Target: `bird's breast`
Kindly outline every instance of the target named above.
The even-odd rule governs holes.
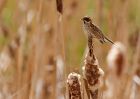
[[[91,34],[92,32],[92,30],[88,24],[83,24],[83,27],[86,33]]]

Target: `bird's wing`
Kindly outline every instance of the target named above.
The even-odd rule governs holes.
[[[93,24],[91,26],[92,30],[93,28],[94,34],[98,39],[104,38],[104,36],[102,32],[98,27]]]
[[[95,37],[99,39],[101,43],[106,42],[105,40],[109,41],[110,43],[114,44],[114,42],[107,38],[99,28],[93,24],[91,25],[95,32],[93,32],[95,36]]]

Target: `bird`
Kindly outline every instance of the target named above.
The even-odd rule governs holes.
[[[85,16],[81,19],[83,23],[84,32],[85,31],[88,35],[88,37],[97,38],[102,44],[108,41],[109,42],[112,44],[114,44],[114,42],[106,37],[101,30],[102,29],[98,29],[100,28],[98,27],[94,24],[93,24],[92,20],[89,16]]]

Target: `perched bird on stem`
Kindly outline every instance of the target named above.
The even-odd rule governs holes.
[[[111,43],[112,44],[114,44],[114,42],[107,38],[99,28],[93,24],[91,18],[87,16],[83,17],[81,20],[83,21],[83,25],[85,32],[89,33],[88,34],[88,38],[90,35],[92,38],[96,38],[99,39],[99,40],[102,44],[106,42],[107,41]]]

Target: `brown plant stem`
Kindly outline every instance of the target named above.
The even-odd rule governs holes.
[[[83,67],[83,71],[85,86],[85,90],[86,88],[88,98],[90,99],[89,97],[91,97],[91,99],[99,99],[98,98],[98,89],[100,86],[100,77],[102,76],[102,72],[100,71],[103,71],[99,68],[98,61],[95,56],[93,52],[94,52],[93,49],[93,44],[92,37],[90,36],[88,36],[88,44],[89,50],[87,54],[85,59],[85,63]]]

